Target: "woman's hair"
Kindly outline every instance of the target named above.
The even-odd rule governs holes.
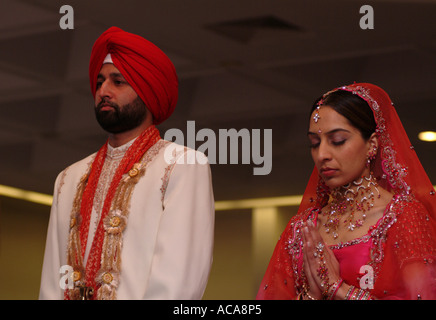
[[[354,127],[358,129],[365,140],[368,140],[372,134],[376,131],[376,124],[372,110],[365,100],[364,100],[357,95],[347,91],[341,90],[337,90],[317,99],[313,105],[310,114],[317,108],[320,101],[322,98],[322,105],[331,107],[334,110],[346,118]]]

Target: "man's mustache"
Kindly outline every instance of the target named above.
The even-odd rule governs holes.
[[[115,103],[113,103],[104,99],[102,100],[98,103],[97,107],[97,111],[100,111],[103,106],[109,106],[113,108],[117,111],[119,111],[119,106]]]

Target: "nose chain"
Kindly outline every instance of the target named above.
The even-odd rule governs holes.
[[[334,239],[338,239],[338,229],[343,216],[349,212],[349,216],[343,222],[346,227],[349,231],[353,231],[363,225],[367,215],[367,213],[374,205],[375,199],[374,190],[378,193],[377,197],[380,198],[380,193],[378,189],[378,185],[376,180],[371,173],[369,177],[362,177],[359,181],[354,181],[342,187],[336,188],[331,195],[331,200],[328,209],[322,214],[327,217],[327,221],[323,224],[325,228],[325,232],[332,235]],[[361,213],[361,217],[356,220],[356,213]]]

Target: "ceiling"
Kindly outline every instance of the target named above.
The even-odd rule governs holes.
[[[253,175],[255,163],[243,164],[240,157],[237,164],[216,163],[211,166],[216,200],[220,200],[301,194],[313,166],[306,138],[308,111],[314,100],[323,93],[337,86],[354,82],[372,82],[384,88],[391,96],[413,144],[432,182],[436,184],[436,171],[434,164],[436,144],[421,142],[416,138],[419,131],[436,129],[436,1],[369,1],[374,10],[374,30],[362,30],[359,26],[361,1],[347,0],[310,0],[302,1],[280,0],[188,0],[66,1],[74,10],[74,30],[62,30],[59,25],[61,2],[52,0],[1,0],[0,9],[0,184],[51,194],[55,177],[63,168],[95,151],[104,143],[106,135],[95,121],[88,77],[88,65],[91,48],[95,40],[104,30],[113,25],[143,36],[163,49],[175,64],[180,80],[180,95],[178,105],[172,117],[159,127],[163,135],[168,129],[177,128],[187,133],[187,121],[195,121],[195,132],[203,128],[213,129],[218,141],[220,129],[247,129],[253,138],[255,130],[260,130],[262,140],[267,129],[272,129],[272,172],[267,175]]]

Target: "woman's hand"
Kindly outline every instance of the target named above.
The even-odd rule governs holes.
[[[333,253],[324,242],[322,238],[312,221],[308,220],[302,229],[303,237],[303,248],[304,270],[309,285],[308,292],[309,298],[321,299],[328,288],[325,286],[329,286],[340,279],[339,264]]]

